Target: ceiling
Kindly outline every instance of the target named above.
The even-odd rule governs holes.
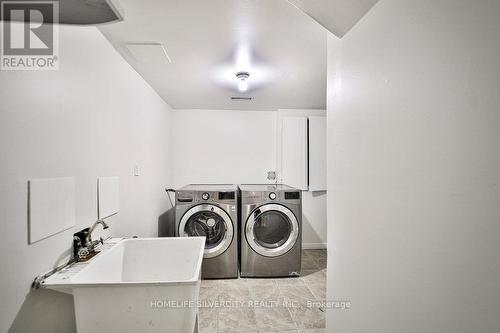
[[[118,51],[144,78],[168,104],[177,109],[218,109],[269,110],[289,108],[326,108],[326,43],[327,31],[312,19],[285,0],[120,0],[119,4],[124,16],[123,22],[99,26],[100,30]],[[236,73],[242,70],[250,72],[248,92],[238,92]],[[252,101],[233,101],[230,97],[251,97]]]
[[[319,23],[338,37],[341,38],[379,1],[377,0],[286,0],[290,3],[306,13]]]

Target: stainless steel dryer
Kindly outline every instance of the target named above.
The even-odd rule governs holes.
[[[225,278],[238,278],[238,227],[237,223],[238,219],[238,189],[236,185],[189,185],[176,191],[176,236],[202,236],[206,237],[204,257],[202,265],[202,278],[206,279]]]
[[[240,185],[241,205],[241,259],[240,276],[245,277],[274,277],[299,276],[301,271],[302,216],[301,197],[301,191],[285,185]]]

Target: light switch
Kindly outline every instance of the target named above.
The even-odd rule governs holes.
[[[140,176],[140,172],[139,165],[135,165],[134,168],[134,176]]]

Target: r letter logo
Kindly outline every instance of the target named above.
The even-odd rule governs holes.
[[[5,70],[57,70],[59,65],[58,52],[58,37],[59,5],[59,1],[4,1],[0,0],[1,30],[1,60],[0,69]]]

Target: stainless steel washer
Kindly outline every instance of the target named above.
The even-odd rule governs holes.
[[[202,278],[206,279],[225,278],[238,278],[238,244],[237,237],[238,228],[237,224],[238,218],[238,189],[236,185],[188,185],[176,191],[176,236],[180,237],[191,236],[202,236],[206,237],[204,257],[202,267]]]
[[[285,185],[241,185],[241,217],[240,221],[241,239],[241,259],[240,276],[245,277],[270,277],[299,276],[301,271],[301,252],[302,222],[301,191]]]

